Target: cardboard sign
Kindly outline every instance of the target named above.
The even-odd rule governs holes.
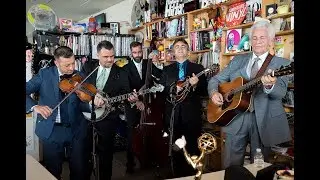
[[[226,15],[226,23],[227,27],[236,26],[241,24],[244,20],[247,14],[247,7],[245,2],[239,2],[234,4],[233,4],[229,6],[228,13]]]
[[[184,13],[184,1],[182,0],[167,0],[166,3],[165,13],[165,17],[167,17],[179,15]]]

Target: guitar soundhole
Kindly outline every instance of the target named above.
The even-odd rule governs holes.
[[[229,102],[225,101],[224,102],[221,107],[222,109],[223,110],[227,108],[228,106],[229,108],[229,104],[230,105],[232,101]]]

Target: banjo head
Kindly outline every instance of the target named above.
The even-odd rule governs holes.
[[[111,105],[107,103],[104,104],[106,105],[101,107],[95,108],[95,112],[94,110],[96,117],[96,122],[103,120],[112,110],[113,109]],[[82,112],[85,118],[86,119],[90,121],[92,120],[91,117],[91,112]],[[108,99],[108,97],[109,96],[105,95],[105,98]]]

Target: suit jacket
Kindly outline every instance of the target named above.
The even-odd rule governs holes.
[[[287,119],[286,114],[283,107],[282,99],[285,95],[287,91],[288,78],[285,76],[277,77],[277,81],[272,90],[268,95],[263,90],[263,86],[258,86],[255,94],[253,99],[256,119],[260,137],[262,142],[265,146],[269,146],[282,143],[291,140],[291,136]],[[210,95],[213,90],[217,90],[220,83],[232,81],[234,79],[240,76],[248,80],[249,78],[246,72],[246,70],[249,60],[252,56],[252,52],[248,54],[240,55],[234,57],[226,68],[215,76],[210,79],[208,85],[208,91]],[[242,116],[237,116],[229,126],[224,127],[224,130],[229,133],[236,134],[240,130],[243,120],[244,120]],[[287,65],[291,62],[283,58],[278,57],[274,56],[269,64],[265,73],[267,73],[268,68],[274,70],[279,68],[283,65]]]
[[[206,77],[202,75],[199,77],[199,81],[195,90],[196,91],[190,91],[184,101],[177,105],[175,115],[180,114],[182,118],[175,117],[175,125],[182,124],[187,124],[191,127],[194,125],[198,127],[202,125],[201,112],[201,104],[200,97],[203,96],[203,97],[207,96],[207,82]],[[179,70],[176,62],[164,67],[162,75],[160,80],[160,84],[161,84],[165,87],[163,92],[165,97],[169,97],[169,89],[171,84],[178,82],[178,74]],[[188,60],[187,59],[186,76],[192,77],[192,73],[196,74],[204,70],[203,66],[199,64],[193,63]],[[172,109],[172,104],[166,101],[165,110],[165,120],[166,128],[168,128],[170,124],[170,117]]]
[[[31,107],[35,105],[45,105],[53,108],[61,101],[59,93],[59,74],[56,66],[42,69],[30,80],[26,84],[26,113],[30,112]],[[71,125],[72,131],[74,135],[80,132],[85,136],[87,122],[81,112],[90,112],[90,108],[88,103],[85,103],[80,100],[74,92],[66,99],[68,107],[68,113],[69,121]],[[37,116],[37,122],[35,132],[40,139],[48,139],[51,135],[56,118],[57,114],[57,109],[45,120],[39,113]],[[35,92],[39,92],[39,101],[38,103],[31,98],[30,95]]]
[[[113,64],[107,81],[103,89],[103,93],[104,91],[108,96],[109,97],[113,97],[121,95],[128,93],[130,93],[130,89],[128,75],[126,71],[122,68],[118,66],[115,64]],[[87,61],[84,65],[81,71],[81,72],[87,76],[90,73],[98,66],[99,66],[99,62],[97,61]],[[118,105],[120,105],[120,101],[119,103],[114,103],[113,106],[117,109],[114,111],[110,112],[110,114],[105,118],[109,119],[118,118],[119,114],[121,113],[121,109],[118,108]],[[92,84],[96,87],[96,82],[98,70],[96,70],[87,80],[87,82]],[[129,105],[126,99],[125,104],[125,105]]]
[[[132,59],[128,59],[128,64],[125,65],[124,68],[128,73],[129,77],[131,91],[133,91],[133,89],[136,89],[137,91],[145,84],[146,74],[147,69],[148,61],[147,59],[143,59],[142,62],[142,79],[141,79],[137,69]],[[160,78],[162,70],[158,69],[152,62],[151,72],[152,70],[151,74],[157,78]]]

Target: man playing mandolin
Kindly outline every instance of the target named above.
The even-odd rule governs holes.
[[[227,102],[226,98],[223,94],[224,88],[221,88],[224,83],[229,83],[231,87],[232,83],[236,83],[236,79],[240,77],[248,81],[253,81],[255,77],[261,77],[262,85],[258,85],[254,87],[247,102],[245,102],[245,94],[242,96],[233,95],[242,101],[236,105],[243,104],[248,104],[247,109],[242,109],[231,110],[222,114],[221,119],[217,120],[217,125],[221,121],[226,120],[228,115],[236,114],[230,122],[224,124],[222,130],[225,134],[224,163],[224,168],[234,165],[243,165],[246,148],[249,141],[251,152],[251,162],[253,162],[253,158],[256,148],[261,148],[266,161],[271,150],[271,146],[292,140],[291,139],[288,122],[286,116],[282,103],[282,99],[285,95],[287,91],[287,86],[288,80],[286,76],[277,77],[269,74],[282,66],[288,65],[290,61],[280,57],[272,56],[269,52],[269,48],[272,44],[275,37],[275,28],[266,20],[261,20],[254,23],[250,30],[250,39],[253,53],[244,54],[235,56],[230,62],[228,66],[215,76],[210,79],[208,83],[208,92],[215,107],[213,110],[217,112],[222,111],[229,108],[228,105],[232,106],[232,102],[236,102],[237,98],[227,97],[232,101]],[[235,87],[229,92],[235,92]],[[208,119],[210,122],[209,114],[213,112],[208,112]]]
[[[183,88],[179,86],[177,82],[188,82],[190,86],[190,92],[188,92],[182,101],[175,106],[174,114],[173,143],[177,139],[184,135],[187,142],[186,149],[190,154],[199,155],[201,154],[197,146],[197,139],[201,134],[202,125],[201,112],[201,103],[200,96],[207,96],[206,88],[207,84],[206,78],[204,75],[197,77],[196,74],[204,70],[202,65],[190,62],[188,59],[189,44],[182,38],[175,40],[173,44],[173,50],[176,62],[164,67],[162,75],[159,82],[165,87],[164,92],[166,97],[175,96],[179,90],[179,92],[183,92]],[[172,152],[174,175],[177,177],[181,177],[194,174],[195,171],[186,161],[182,151]],[[170,135],[170,126],[171,114],[173,110],[173,105],[166,101],[165,110],[165,130]]]

